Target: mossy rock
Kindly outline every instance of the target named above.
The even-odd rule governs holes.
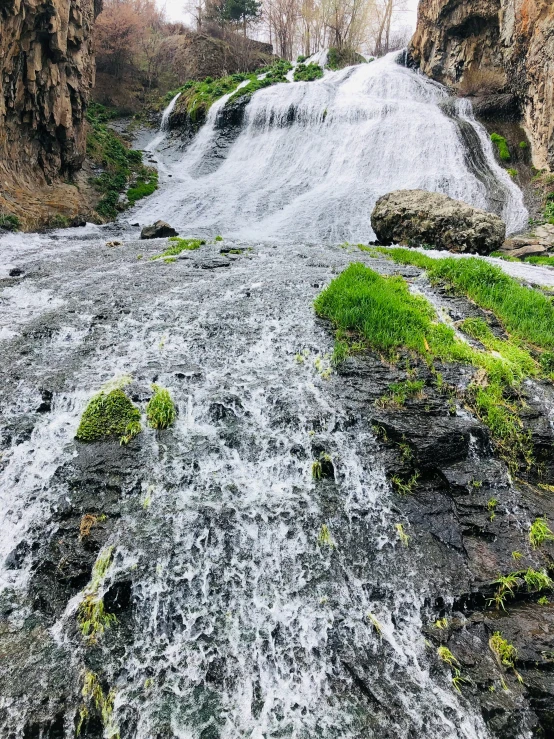
[[[91,399],[82,416],[75,438],[83,442],[91,442],[119,437],[121,443],[126,443],[141,431],[140,420],[140,411],[132,402],[121,389],[115,389],[107,393],[101,392]]]

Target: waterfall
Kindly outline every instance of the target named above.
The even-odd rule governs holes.
[[[162,131],[166,131],[169,129],[168,125],[169,117],[175,106],[181,94],[182,93],[177,93],[172,99],[168,105],[163,112],[161,121],[160,130]]]
[[[227,132],[218,120],[226,101],[217,103],[198,139],[173,166],[173,185],[138,208],[137,217],[145,222],[162,216],[178,228],[188,228],[200,233],[221,233],[242,238],[339,242],[346,240],[366,242],[374,238],[369,219],[376,199],[391,190],[420,188],[440,192],[503,216],[509,233],[525,227],[527,216],[521,193],[508,174],[495,162],[492,146],[482,126],[474,120],[468,101],[455,102],[442,86],[397,63],[395,53],[381,59],[325,75],[323,79],[306,83],[282,83],[257,92],[246,107],[242,128],[229,146],[226,142]],[[472,144],[479,149],[478,156],[468,156],[467,140],[470,133]],[[221,155],[222,141],[225,145],[225,156]]]

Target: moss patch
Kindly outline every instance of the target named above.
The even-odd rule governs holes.
[[[490,137],[492,142],[494,143],[497,149],[499,157],[503,161],[510,161],[511,157],[509,149],[506,138],[505,138],[498,134],[492,133]]]
[[[196,250],[206,243],[205,240],[193,239],[186,239],[178,237],[169,237],[170,246],[165,251],[150,258],[150,260],[164,259],[164,261],[176,261],[171,257],[175,257],[185,250]]]
[[[75,438],[83,442],[91,442],[119,437],[121,443],[127,443],[141,431],[140,418],[140,411],[132,402],[121,389],[115,389],[109,392],[100,392],[91,399],[82,416]]]
[[[366,59],[359,53],[352,49],[344,48],[340,49],[336,47],[332,47],[329,49],[326,67],[327,66],[330,70],[336,71],[348,66],[359,64],[366,63]]]

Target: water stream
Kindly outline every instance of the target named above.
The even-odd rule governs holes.
[[[92,660],[74,626],[82,585],[46,629],[35,633],[38,646],[65,673],[62,733],[32,736],[73,737],[84,662],[99,670],[116,693],[113,717],[122,739],[222,739],[411,737],[483,739],[489,735],[481,718],[451,686],[449,670],[432,671],[422,632],[427,600],[446,576],[430,568],[423,551],[402,547],[395,525],[401,523],[377,451],[362,392],[328,371],[333,336],[314,316],[312,302],[325,284],[354,258],[337,242],[372,238],[368,215],[378,195],[400,187],[432,188],[486,208],[494,200],[515,231],[527,217],[519,190],[496,164],[483,134],[467,109],[458,112],[482,140],[486,169],[478,174],[467,163],[456,117],[443,113],[444,89],[387,59],[326,75],[320,82],[277,85],[257,93],[247,108],[244,128],[214,172],[196,177],[199,164],[217,145],[216,117],[224,102],[214,105],[207,123],[176,164],[167,164],[174,176],[128,217],[146,223],[163,217],[184,234],[224,234],[226,246],[239,249],[226,268],[209,269],[220,256],[217,242],[170,264],[148,259],[165,245],[141,241],[127,224],[0,238],[3,268],[0,307],[2,449],[0,459],[0,563],[4,602],[20,604],[2,611],[14,632],[32,612],[24,593],[37,579],[28,556],[15,563],[13,551],[29,551],[56,537],[62,517],[106,510],[115,554],[103,589],[124,583],[131,593],[132,615],[121,623],[120,642],[99,644]],[[161,434],[147,429],[128,448],[101,444],[92,455],[73,439],[87,400],[108,380],[130,374],[141,409],[154,381],[169,389],[179,409],[176,427]],[[27,737],[29,716],[40,712],[28,687],[0,697],[0,733],[14,738]],[[313,481],[310,464],[322,449],[333,458],[336,480]],[[32,685],[45,706],[55,693],[45,676]],[[125,243],[114,249],[104,245],[114,235]],[[355,258],[375,266],[376,262],[361,251]],[[552,273],[537,269],[547,284]]]

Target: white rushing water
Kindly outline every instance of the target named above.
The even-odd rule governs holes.
[[[419,188],[440,192],[485,209],[499,211],[511,232],[524,227],[527,217],[521,192],[495,160],[492,146],[484,130],[473,118],[468,102],[450,99],[446,89],[396,62],[397,53],[372,62],[329,74],[312,83],[279,84],[257,92],[246,107],[244,123],[236,139],[227,145],[216,123],[225,99],[212,106],[206,125],[172,170],[173,184],[138,207],[136,216],[145,224],[163,215],[174,227],[220,232],[235,237],[335,242],[372,240],[370,215],[377,197],[394,190]],[[473,134],[472,144],[483,146],[483,162],[474,163],[464,141],[468,126]],[[221,157],[221,142],[227,147]]]
[[[97,670],[116,695],[113,721],[123,739],[344,739],[377,738],[486,739],[489,735],[482,718],[452,686],[450,670],[436,660],[423,639],[432,596],[448,586],[448,574],[430,566],[425,548],[403,547],[395,526],[409,525],[395,505],[377,449],[363,391],[330,372],[331,330],[315,318],[312,302],[323,286],[354,260],[374,264],[369,254],[337,248],[337,241],[371,239],[369,216],[376,197],[393,189],[421,187],[440,191],[482,207],[499,206],[514,230],[527,218],[520,192],[494,160],[490,143],[465,104],[456,108],[443,88],[388,59],[326,75],[321,81],[278,85],[258,92],[247,107],[243,129],[222,148],[217,122],[227,96],[212,107],[207,122],[176,164],[162,163],[173,177],[129,215],[147,223],[163,217],[187,236],[202,232],[241,236],[249,241],[224,244],[245,250],[224,269],[202,269],[220,257],[218,241],[169,264],[148,259],[167,245],[141,241],[124,225],[0,239],[7,284],[0,297],[0,371],[6,380],[0,406],[4,422],[0,463],[0,582],[15,603],[38,578],[25,554],[59,539],[59,569],[65,567],[63,537],[76,533],[83,512],[107,513],[115,556],[103,587],[128,582],[133,606],[109,632],[97,648],[85,645],[75,626],[75,610],[82,593],[80,584],[50,627],[36,630],[49,651],[65,650],[52,672],[66,671],[64,739],[72,738],[84,667]],[[176,426],[160,434],[148,428],[128,447],[79,445],[73,438],[86,402],[108,379],[131,375],[143,416],[153,381],[169,389],[179,411]],[[0,732],[22,738],[34,695],[16,689],[0,699]],[[465,123],[481,142],[488,171],[475,172],[462,141]],[[336,481],[314,481],[310,465],[323,449],[334,459]],[[110,227],[124,243],[115,249],[104,246]],[[28,605],[8,612],[14,632]],[[52,393],[51,408],[40,410],[45,389]],[[167,135],[163,129],[147,149],[153,152]],[[547,285],[553,273],[535,268]],[[9,276],[14,268],[21,270],[21,281]]]

